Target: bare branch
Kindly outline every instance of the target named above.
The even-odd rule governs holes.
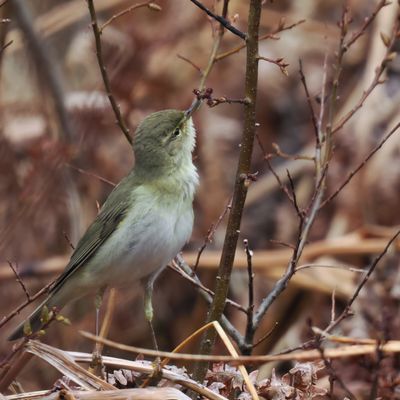
[[[156,11],[160,11],[162,10],[160,6],[152,1],[146,1],[148,2],[139,3],[132,6],[120,12],[113,16],[104,23],[99,29],[99,32],[101,35],[105,27],[109,25],[113,22],[118,18],[139,8],[146,7],[147,7],[151,10]]]
[[[314,109],[312,105],[311,97],[308,88],[305,76],[303,71],[303,67],[302,62],[299,58],[299,71],[301,82],[303,86],[306,96],[307,102],[310,112],[313,127],[315,135],[316,146],[318,149],[321,145],[319,135],[318,123]]]
[[[196,261],[193,267],[193,274],[195,274],[197,270],[200,260],[202,254],[206,247],[209,242],[210,244],[212,240],[217,229],[227,213],[231,208],[232,200],[231,198],[223,211],[218,218],[217,222],[214,224],[212,224],[208,231],[203,244],[199,250],[197,256]]]
[[[205,12],[209,16],[217,21],[228,30],[234,34],[240,37],[241,39],[246,40],[246,34],[242,32],[236,28],[232,25],[230,23],[226,18],[227,17],[222,17],[214,13],[202,4],[200,1],[196,0],[190,0],[190,1]]]
[[[279,23],[277,28],[273,31],[259,37],[259,41],[265,40],[268,39],[274,39],[276,40],[280,38],[276,36],[276,34],[291,29],[307,21],[303,19],[292,24],[287,26],[284,25],[284,21],[282,18]],[[246,47],[246,43],[236,47],[223,53],[218,54],[215,59],[216,63],[217,62],[238,52]]]
[[[244,246],[247,259],[248,285],[248,297],[249,297],[248,301],[247,318],[246,331],[245,338],[250,335],[252,337],[254,330],[253,324],[254,302],[254,274],[252,264],[253,251],[249,248],[249,244],[247,239],[243,239]],[[249,346],[248,353],[251,353],[252,347]],[[249,341],[245,339],[248,343]]]
[[[343,319],[350,315],[351,311],[351,307],[354,302],[357,298],[360,292],[367,282],[373,272],[380,261],[386,254],[388,250],[398,237],[400,234],[400,229],[392,237],[387,244],[381,253],[377,256],[375,258],[370,265],[363,278],[357,287],[353,295],[348,302],[345,308],[336,320],[330,323],[328,327],[324,331],[324,333],[332,331]]]
[[[258,35],[262,4],[262,0],[251,0],[249,5],[247,47],[245,85],[245,97],[249,99],[249,103],[244,105],[244,125],[238,165],[236,173],[236,178],[232,202],[232,208],[228,220],[226,233],[216,282],[215,295],[207,317],[207,322],[219,321],[223,313],[229,286],[236,249],[240,231],[240,225],[248,188],[248,179],[246,179],[250,172],[251,161],[256,131],[256,123],[255,114],[257,93],[258,71]],[[216,336],[215,332],[209,331],[203,336],[199,352],[203,354],[210,354],[213,347]],[[207,363],[196,364],[194,375],[196,380],[202,382],[207,370]]]
[[[282,73],[286,76],[288,76],[289,75],[287,69],[287,67],[290,65],[287,63],[285,63],[283,58],[281,58],[273,59],[261,56],[259,56],[258,59],[261,60],[277,65],[280,69]]]
[[[352,179],[365,165],[369,160],[386,142],[400,127],[400,122],[395,125],[395,127],[387,134],[383,138],[370,152],[354,170],[350,172],[348,176],[338,188],[325,200],[323,202],[320,207],[321,208],[323,207],[334,199]]]
[[[124,121],[121,113],[120,108],[115,99],[112,93],[109,79],[106,68],[104,63],[102,54],[101,33],[98,26],[96,13],[94,7],[93,0],[87,0],[89,10],[91,18],[91,23],[95,39],[96,50],[96,54],[101,74],[106,91],[107,96],[109,100],[115,116],[117,125],[119,126],[121,130],[128,142],[132,145],[133,141],[132,137],[130,136],[130,132]]]
[[[358,31],[354,32],[350,38],[344,43],[345,50],[347,51],[365,32],[368,27],[374,20],[382,8],[390,4],[391,3],[386,0],[381,0],[377,5],[374,11],[366,18],[365,19],[363,24]]]

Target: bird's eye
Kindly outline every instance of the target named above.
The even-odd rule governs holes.
[[[179,136],[181,132],[179,128],[178,128],[173,132],[173,136],[176,137],[178,137]]]

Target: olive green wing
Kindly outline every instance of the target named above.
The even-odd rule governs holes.
[[[96,218],[89,227],[84,235],[78,243],[71,257],[70,261],[63,272],[57,279],[49,292],[57,291],[67,279],[92,258],[97,251],[113,233],[126,214],[134,199],[132,193],[132,189],[135,185],[135,176],[132,174],[124,178],[114,189],[110,194],[107,199]]]

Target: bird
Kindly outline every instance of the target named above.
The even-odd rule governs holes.
[[[59,312],[65,305],[86,295],[103,293],[105,288],[129,286],[141,281],[145,283],[145,317],[150,323],[154,315],[151,300],[154,281],[161,271],[178,253],[190,238],[194,222],[193,201],[199,179],[197,170],[192,160],[196,134],[191,115],[199,105],[194,102],[189,110],[184,111],[171,109],[155,112],[146,117],[136,129],[132,144],[135,157],[134,165],[131,171],[112,191],[102,206],[97,216],[79,241],[65,269],[51,286],[45,299],[15,330],[9,337],[10,341],[26,336],[26,332],[35,333],[42,329],[43,323],[42,318],[43,310],[55,310]]]

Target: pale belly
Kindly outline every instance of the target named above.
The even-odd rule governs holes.
[[[193,213],[192,206],[175,203],[168,206],[163,205],[162,210],[149,201],[138,217],[136,210],[131,211],[117,229],[96,253],[93,258],[78,275],[80,284],[86,288],[93,285],[94,287],[105,286],[117,287],[131,285],[149,276],[153,273],[167,265],[179,252],[190,237],[193,224]]]

